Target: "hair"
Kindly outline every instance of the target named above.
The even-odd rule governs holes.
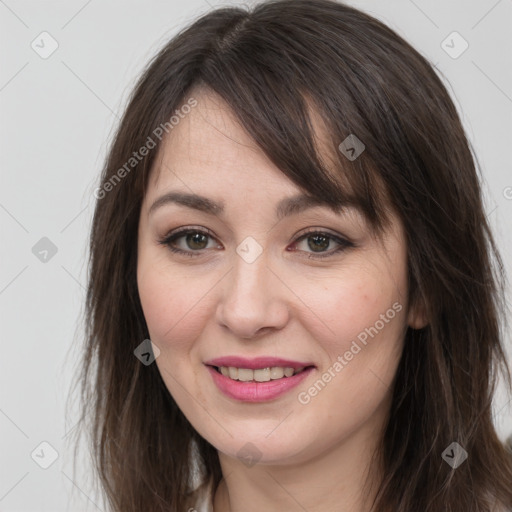
[[[498,375],[504,375],[508,391],[512,383],[504,349],[506,326],[505,278],[503,265],[484,211],[480,182],[481,172],[449,94],[430,62],[385,24],[354,8],[329,0],[276,0],[245,8],[219,8],[207,13],[172,38],[149,63],[136,84],[112,142],[102,173],[89,240],[89,264],[83,357],[79,378],[83,429],[89,415],[89,440],[95,470],[113,512],[182,511],[191,503],[194,468],[199,469],[200,483],[217,487],[222,477],[217,450],[194,430],[166,388],[156,364],[145,366],[134,356],[134,350],[149,334],[139,299],[136,276],[138,222],[148,180],[162,145],[155,129],[164,125],[169,131],[169,117],[197,91],[214,92],[230,106],[241,124],[272,162],[305,193],[336,206],[351,202],[361,209],[375,233],[383,233],[392,208],[403,224],[407,247],[409,306],[421,304],[429,324],[421,329],[408,328],[392,391],[391,409],[377,454],[385,468],[372,505],[373,511],[482,512],[512,507],[512,453],[499,439],[493,423],[492,402]],[[320,115],[331,143],[333,168],[328,169],[316,143],[311,112]],[[468,452],[468,460],[454,470],[440,456],[453,441],[458,443]],[[362,154],[353,161],[336,148],[352,133],[366,145]],[[155,147],[119,180],[121,168],[151,139]]]

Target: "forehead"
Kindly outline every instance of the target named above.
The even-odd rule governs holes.
[[[292,181],[275,166],[244,129],[231,109],[221,98],[212,93],[202,93],[196,96],[198,104],[172,128],[163,140],[150,176],[148,191],[148,196],[177,183],[186,188],[204,190],[207,182],[208,188],[228,190],[234,188],[278,190],[284,193],[295,193],[300,190]]]

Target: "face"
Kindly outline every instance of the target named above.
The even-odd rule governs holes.
[[[203,94],[196,96],[199,104],[170,131],[152,175],[142,207],[139,226],[137,278],[141,303],[152,341],[161,351],[155,362],[169,391],[194,428],[223,454],[242,457],[249,446],[262,464],[289,464],[307,460],[342,443],[359,431],[378,428],[389,406],[390,388],[403,346],[404,329],[418,321],[407,305],[407,255],[401,226],[396,217],[381,243],[374,238],[362,214],[351,208],[337,213],[322,204],[286,211],[282,205],[303,192],[274,166],[244,131],[219,97]],[[232,375],[247,380],[235,381],[206,364],[218,359],[216,366],[232,366]],[[208,200],[197,203],[186,197],[161,199],[170,193],[202,196]],[[287,378],[292,367],[306,369]],[[250,361],[225,360],[229,355]],[[262,371],[248,372],[254,366]]]

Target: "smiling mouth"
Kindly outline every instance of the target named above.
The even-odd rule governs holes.
[[[251,369],[221,366],[212,366],[217,372],[228,378],[235,381],[248,382],[267,382],[275,380],[284,379],[288,378],[303,372],[305,369],[314,368],[314,366],[307,366],[294,369],[290,367],[268,367],[255,370]]]

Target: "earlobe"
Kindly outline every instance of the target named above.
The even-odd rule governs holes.
[[[413,305],[409,308],[408,317],[407,321],[409,326],[414,329],[421,329],[428,325],[428,321],[425,309],[424,303],[419,301]]]

